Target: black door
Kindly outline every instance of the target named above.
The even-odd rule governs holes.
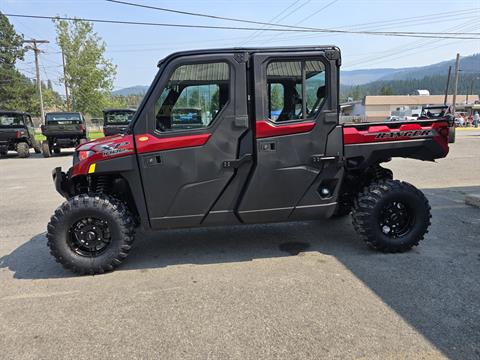
[[[340,186],[339,181],[342,174],[341,158],[343,154],[342,132],[338,122],[337,110],[338,104],[338,63],[339,53],[335,54],[334,50],[280,53],[260,53],[252,56],[255,75],[255,114],[256,122],[255,139],[257,161],[245,193],[238,209],[239,216],[245,223],[291,220],[324,217],[332,214],[336,206],[335,199]]]
[[[233,212],[238,192],[245,181],[251,162],[252,145],[245,147],[240,145],[250,143],[247,138],[252,136],[249,127],[247,112],[246,64],[238,53],[193,55],[175,57],[162,66],[135,125],[135,140],[151,228],[185,227],[217,222],[234,223],[238,221]],[[240,157],[244,161],[237,162]]]

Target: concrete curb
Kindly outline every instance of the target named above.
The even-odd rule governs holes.
[[[475,207],[480,208],[480,194],[467,194],[465,197],[465,203],[468,205],[474,206]]]

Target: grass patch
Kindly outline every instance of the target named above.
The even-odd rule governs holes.
[[[92,140],[104,137],[104,136],[103,132],[99,131],[94,131],[96,132],[88,132],[88,136],[89,140]],[[37,133],[35,135],[35,139],[38,141],[43,141],[47,138],[41,134]]]

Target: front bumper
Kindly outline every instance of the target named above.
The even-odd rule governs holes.
[[[69,175],[64,172],[62,172],[62,168],[60,167],[56,167],[52,172],[52,176],[55,186],[55,188],[59,194],[68,199],[70,196],[68,176]]]

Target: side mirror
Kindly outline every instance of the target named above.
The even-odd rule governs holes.
[[[451,114],[447,114],[445,117],[448,122],[449,126],[450,127],[454,127],[455,125],[455,117]]]

